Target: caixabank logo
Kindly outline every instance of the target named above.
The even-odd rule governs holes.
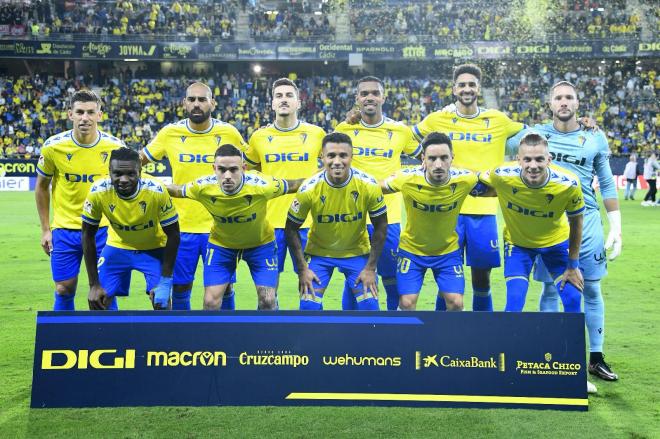
[[[454,355],[446,353],[424,353],[420,351],[416,351],[415,356],[415,369],[420,370],[432,368],[441,369],[454,368],[477,369],[490,369],[501,372],[506,372],[506,358],[503,352],[496,355]]]
[[[582,368],[582,364],[578,363],[565,362],[554,360],[552,354],[548,352],[544,354],[543,359],[521,360],[516,360],[516,371],[521,375],[544,375],[567,376],[576,376]]]
[[[40,364],[42,370],[101,369],[132,369],[146,367],[225,367],[227,363],[227,356],[225,352],[219,351],[146,351],[142,354],[135,349],[80,349],[76,350],[60,349],[42,350]]]

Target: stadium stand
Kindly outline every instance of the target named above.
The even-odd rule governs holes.
[[[321,39],[333,41],[335,36],[335,29],[330,24],[329,15],[326,10],[317,10],[315,14],[307,7],[294,8],[298,4],[284,4],[276,9],[272,10],[260,5],[250,11],[249,18],[250,35],[257,41],[304,41]]]

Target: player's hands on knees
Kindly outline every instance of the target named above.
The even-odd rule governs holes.
[[[171,277],[161,276],[158,283],[154,289],[150,292],[150,296],[152,301],[153,307],[156,310],[167,310],[171,309],[171,297],[173,286],[173,278]]]
[[[50,256],[53,249],[52,238],[52,234],[51,230],[47,230],[47,231],[42,232],[41,242],[41,246],[45,253],[49,256]]]
[[[583,116],[578,119],[579,124],[585,129],[590,131],[594,131],[595,132],[600,130],[596,120],[592,118],[587,116]]]
[[[90,310],[106,310],[111,302],[112,298],[108,296],[104,288],[99,285],[91,285],[88,295],[88,302]]]
[[[582,273],[579,268],[567,268],[562,276],[562,280],[559,288],[563,289],[566,283],[570,283],[582,292],[584,288],[584,281]]]
[[[362,270],[357,278],[354,286],[357,287],[361,282],[363,289],[363,295],[371,294],[374,298],[378,299],[377,280],[376,271],[366,268]]]
[[[345,122],[350,125],[353,125],[358,123],[361,119],[361,114],[359,109],[355,108],[353,108],[346,114],[345,118]]]
[[[314,282],[320,285],[320,280],[314,272],[307,267],[301,269],[299,273],[299,287],[300,297],[304,299],[308,294],[314,300]]]

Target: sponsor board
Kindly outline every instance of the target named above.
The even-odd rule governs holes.
[[[0,191],[30,191],[30,177],[0,177]]]
[[[579,313],[304,312],[286,311],[271,313],[237,312],[38,312],[31,407],[157,406],[166,405],[355,405],[549,408],[567,410],[587,410],[584,329],[584,315]]]

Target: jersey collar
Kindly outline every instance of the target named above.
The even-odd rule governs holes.
[[[243,174],[241,181],[238,187],[232,192],[228,192],[224,191],[224,190],[220,184],[220,188],[223,194],[231,196],[231,195],[235,195],[240,192],[244,185],[245,179],[245,174]]]
[[[138,181],[138,184],[135,192],[131,195],[127,197],[124,197],[115,191],[116,192],[118,197],[123,200],[131,200],[136,198],[139,193],[141,189],[142,184],[142,180],[140,178]]]
[[[542,185],[536,187],[530,186],[528,185],[522,177],[522,168],[519,175],[520,180],[522,181],[525,186],[531,189],[540,189],[544,187],[548,184],[549,181],[551,176],[551,172],[552,172],[550,168],[547,168],[548,175],[545,181]]]
[[[385,120],[385,116],[383,115],[380,121],[375,124],[369,124],[365,123],[361,118],[360,120],[360,124],[366,128],[375,128],[379,127],[384,124]]]
[[[93,147],[99,143],[102,137],[100,130],[97,130],[97,137],[92,143],[88,144],[81,143],[76,140],[73,129],[72,131],[71,129],[71,138],[75,145],[85,148],[89,148]]]
[[[327,177],[327,171],[323,170],[323,177],[325,181],[330,187],[335,188],[341,188],[347,186],[348,184],[351,180],[353,176],[353,170],[352,167],[349,171],[349,176],[346,180],[346,181],[338,185],[335,185],[330,182]]]
[[[276,130],[283,132],[287,132],[292,131],[296,129],[300,126],[301,122],[302,121],[298,120],[294,127],[288,128],[282,128],[278,126],[276,122],[273,122],[273,125]]]
[[[213,128],[215,124],[215,123],[214,119],[211,119],[211,123],[209,127],[205,130],[195,130],[191,128],[189,119],[186,119],[185,122],[186,128],[191,132],[197,134],[204,134],[210,132]]]
[[[449,177],[447,181],[441,184],[436,184],[429,181],[424,170],[422,169],[425,181],[432,187],[442,187],[448,185],[451,180],[451,169],[450,167],[449,176]]]
[[[481,111],[481,109],[482,108],[478,107],[477,111],[478,112],[473,115],[465,115],[459,112],[457,108],[455,111],[456,115],[462,118],[467,119],[472,119],[476,118],[480,115]]]

